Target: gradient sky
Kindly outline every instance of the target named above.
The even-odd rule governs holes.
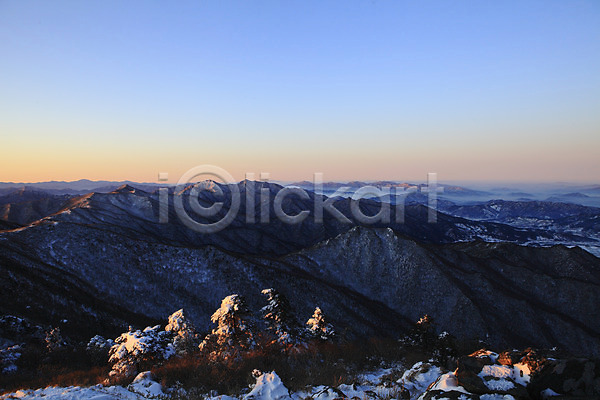
[[[156,181],[158,172],[168,172],[172,182],[188,169],[199,164],[214,164],[226,169],[238,180],[247,172],[268,172],[277,180],[311,180],[313,172],[323,172],[326,180],[380,179],[425,180],[427,172],[437,172],[440,180],[600,181],[600,1],[249,1],[0,1],[0,181],[30,181],[92,179]]]

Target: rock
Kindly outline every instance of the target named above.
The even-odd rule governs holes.
[[[525,387],[519,383],[521,376],[516,376],[517,372],[512,366],[501,365],[497,360],[501,357],[493,352],[480,350],[466,357],[461,357],[457,364],[457,368],[454,374],[455,375],[457,384],[467,391],[476,395],[491,395],[504,396],[509,395],[516,399],[528,399],[529,395]],[[504,360],[506,363],[509,358],[505,355]],[[512,359],[517,360],[517,356]]]
[[[510,350],[512,351],[507,351],[500,353],[497,360],[499,364],[504,365],[512,366],[513,365],[520,362],[524,355],[524,352],[516,350]]]
[[[446,399],[488,399],[543,400],[547,398],[560,399],[600,399],[600,360],[578,359],[574,358],[557,360],[551,357],[552,353],[529,348],[523,351],[513,350],[497,354],[484,349],[458,359],[456,371],[440,376],[419,399],[423,400]]]
[[[569,359],[565,360],[547,360],[545,364],[532,376],[528,389],[530,396],[535,399],[543,399],[542,393],[548,389],[562,395],[570,396],[570,398],[580,397],[585,398],[600,398],[600,360],[593,361],[585,359]]]
[[[489,392],[489,388],[485,384],[478,374],[480,373],[485,365],[492,365],[493,363],[492,359],[487,355],[477,356],[476,353],[465,357],[460,357],[457,362],[457,369],[455,373],[458,385],[464,387],[467,391],[478,394],[484,394]]]
[[[399,399],[404,400],[410,400],[411,396],[409,391],[406,388],[402,387],[399,394]]]
[[[532,373],[533,373],[539,370],[544,366],[547,361],[546,357],[545,357],[540,354],[535,350],[528,348],[523,356],[520,361],[520,363],[527,365]]]

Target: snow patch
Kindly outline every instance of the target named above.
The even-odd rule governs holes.
[[[150,371],[141,372],[141,373],[137,375],[133,382],[128,386],[128,389],[133,392],[149,398],[162,396],[164,394],[161,385],[153,380],[153,377]]]
[[[515,400],[515,398],[511,395],[491,394],[482,394],[484,395],[480,395],[480,400]]]
[[[0,396],[1,400],[18,399],[35,400],[39,399],[48,400],[135,400],[160,398],[152,395],[140,395],[120,386],[115,386],[103,387],[102,384],[86,388],[77,386],[65,387],[50,387],[42,389],[32,390],[20,390],[13,393]]]
[[[526,364],[518,363],[513,365],[513,379],[517,383],[521,385],[526,386],[530,381],[530,376],[531,372],[529,366]]]
[[[414,396],[420,395],[422,393],[434,382],[442,375],[442,370],[438,367],[428,363],[418,362],[408,369],[397,382],[401,384]]]
[[[490,389],[494,391],[507,391],[515,387],[514,383],[509,380],[503,379],[492,379],[484,382],[486,386]]]
[[[264,373],[257,377],[255,386],[250,393],[243,397],[244,400],[272,400],[289,399],[290,395],[288,389],[283,384],[279,376],[273,371],[270,373]]]
[[[447,373],[440,376],[431,387],[429,391],[433,391],[437,390],[446,392],[453,391],[459,392],[467,394],[471,394],[462,387],[458,385],[456,378],[454,373]]]
[[[547,388],[540,393],[543,399],[546,399],[557,396],[560,396],[560,394],[556,392],[549,388]]]

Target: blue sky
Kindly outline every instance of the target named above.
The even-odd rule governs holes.
[[[212,2],[104,1],[0,1],[0,128],[6,154],[0,159],[0,181],[33,181],[53,179],[125,179],[154,181],[158,172],[167,171],[173,179],[196,164],[218,164],[240,180],[245,172],[268,172],[279,180],[311,179],[313,172],[323,172],[326,179],[425,179],[427,172],[438,172],[441,180],[543,180],[599,181],[600,161],[600,1],[429,1],[216,1]]]

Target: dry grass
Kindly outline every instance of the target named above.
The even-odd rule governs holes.
[[[44,346],[32,344],[23,349],[21,357],[17,360],[18,372],[14,374],[0,374],[0,390],[4,393],[27,388],[38,388],[50,386],[88,386],[100,383],[107,377],[110,369],[108,366],[99,366],[95,365],[82,347],[62,349],[52,353],[48,353]]]
[[[304,351],[299,353],[287,354],[271,349],[260,349],[245,354],[235,361],[211,362],[199,355],[171,360],[161,367],[155,368],[153,372],[163,385],[170,387],[196,388],[205,393],[212,390],[222,393],[232,394],[237,393],[254,381],[252,371],[256,369],[265,372],[275,370],[288,388],[294,391],[303,389],[309,386],[321,385],[336,386],[343,383],[352,384],[357,374],[367,369],[380,367],[382,363],[400,360],[409,353],[393,340],[371,340],[366,342],[358,342],[341,344],[313,343]]]
[[[408,366],[431,357],[431,352],[423,347],[403,344],[393,339],[372,339],[365,341],[338,343],[313,342],[300,352],[283,352],[279,349],[262,343],[256,350],[243,354],[236,359],[217,362],[212,361],[199,352],[183,358],[175,358],[151,369],[163,386],[175,388],[179,387],[185,389],[189,398],[200,398],[202,393],[207,393],[213,390],[221,394],[237,394],[254,382],[252,371],[256,369],[263,372],[276,371],[288,388],[293,391],[302,390],[309,386],[326,385],[335,387],[343,383],[349,384],[354,383],[357,375],[362,372],[398,362]],[[5,392],[25,388],[34,388],[50,386],[86,386],[102,383],[108,376],[110,369],[108,365],[98,367],[82,348],[69,350],[49,357],[43,354],[42,349],[30,348],[22,357],[18,375],[0,375],[0,387]],[[117,382],[126,385],[129,381]]]
[[[13,375],[5,375],[0,378],[0,385],[2,394],[16,391],[20,389],[35,388],[40,388],[52,386],[59,386],[63,387],[70,386],[90,386],[98,384],[105,380],[108,375],[109,367],[94,367],[84,370],[73,370],[69,368],[48,366],[36,371],[25,374]]]

